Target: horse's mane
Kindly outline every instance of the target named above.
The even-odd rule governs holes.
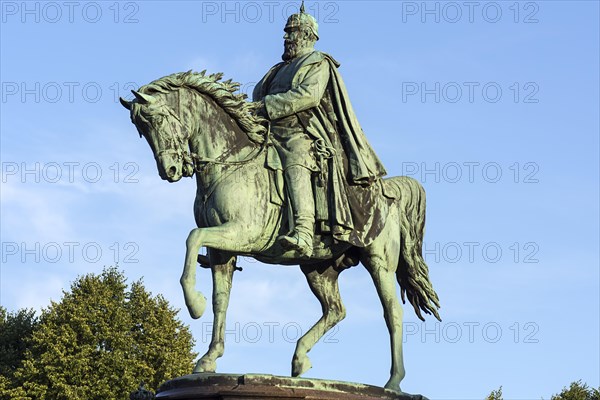
[[[154,93],[167,93],[180,88],[190,88],[208,96],[212,99],[228,114],[232,117],[253,142],[262,143],[265,139],[266,128],[262,123],[266,120],[256,115],[255,112],[259,104],[245,101],[248,95],[241,93],[237,94],[233,93],[239,89],[240,84],[231,80],[224,81],[220,81],[223,75],[222,73],[218,73],[206,75],[206,71],[198,72],[191,71],[172,74],[161,78],[141,87],[138,92],[150,95]]]

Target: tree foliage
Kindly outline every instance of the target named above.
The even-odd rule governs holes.
[[[29,341],[36,326],[38,321],[33,310],[23,309],[16,312],[8,312],[5,308],[0,306],[0,397],[4,390],[9,387],[14,380],[15,371],[22,366],[22,361]]]
[[[498,390],[493,390],[486,398],[486,400],[503,400],[502,393],[502,386],[500,386]]]
[[[588,387],[588,385],[579,380],[571,383],[569,387],[565,387],[560,393],[552,396],[550,400],[600,400],[600,388],[597,389]],[[487,396],[486,400],[503,400],[502,395],[502,385],[498,390],[494,390]]]
[[[141,281],[134,282],[128,290],[124,275],[114,268],[104,269],[100,275],[89,274],[78,278],[58,303],[53,303],[42,313],[39,324],[33,333],[21,367],[15,371],[11,389],[5,389],[3,394],[5,398],[68,400],[75,399],[95,399],[99,400],[124,399],[143,381],[154,391],[163,382],[174,377],[190,373],[196,354],[192,352],[193,340],[189,329],[176,318],[177,313],[161,295],[153,297],[144,287]]]
[[[26,349],[27,343],[37,323],[37,319],[33,310],[23,309],[16,312],[8,312],[5,308],[0,306],[0,374],[7,378],[11,378],[18,367],[20,367]]]
[[[551,400],[600,400],[600,386],[598,389],[587,387],[589,386],[580,380],[575,382],[572,382],[568,388],[566,386],[559,394],[551,396]]]

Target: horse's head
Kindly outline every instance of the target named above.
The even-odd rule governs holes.
[[[153,151],[161,178],[173,183],[185,176],[192,176],[202,163],[226,155],[232,156],[232,161],[240,154],[248,154],[241,148],[253,149],[259,144],[264,143],[267,132],[264,119],[255,114],[261,103],[245,102],[246,94],[236,93],[240,85],[230,80],[221,81],[222,73],[207,75],[205,71],[199,72],[188,71],[163,77],[143,86],[137,91],[132,91],[135,96],[133,101],[121,100],[121,104],[130,111],[132,121],[136,126],[141,136],[145,137]],[[230,154],[231,143],[239,143],[235,147],[237,154]]]
[[[132,91],[135,96],[133,101],[120,100],[121,104],[130,111],[132,121],[138,130],[140,136],[146,139],[154,154],[159,174],[161,178],[170,182],[177,182],[184,176],[192,176],[194,171],[187,149],[188,147],[186,130],[177,114],[166,101],[167,96],[163,93],[147,94],[140,91]]]

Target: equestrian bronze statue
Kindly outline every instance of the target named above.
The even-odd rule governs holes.
[[[254,90],[254,102],[248,102],[245,95],[236,93],[240,84],[221,80],[222,75],[191,72],[177,73],[156,80],[134,92],[135,100],[121,102],[130,112],[131,119],[152,149],[161,178],[170,182],[194,176],[197,183],[194,213],[197,228],[192,229],[186,241],[186,254],[181,282],[187,307],[193,318],[201,318],[207,301],[195,288],[198,262],[212,271],[214,323],[209,350],[197,362],[194,372],[215,372],[217,360],[224,352],[225,321],[237,256],[248,256],[268,264],[299,265],[322,308],[323,316],[298,340],[292,360],[292,376],[299,376],[312,367],[307,354],[322,336],[344,318],[345,312],[338,287],[338,275],[345,269],[362,264],[371,276],[381,302],[391,341],[391,376],[384,387],[398,391],[405,373],[402,352],[402,309],[396,294],[396,282],[400,285],[402,300],[410,302],[419,318],[423,319],[422,312],[438,317],[439,300],[429,280],[428,268],[421,254],[425,220],[425,192],[417,181],[407,176],[384,178],[385,169],[370,146],[355,116],[338,68],[340,64],[329,55],[313,49],[319,35],[316,20],[302,10],[289,18],[285,28],[285,51],[282,62],[270,69]],[[208,248],[208,257],[199,256],[200,247]]]

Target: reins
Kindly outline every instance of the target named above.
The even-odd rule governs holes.
[[[173,149],[167,149],[161,150],[154,155],[156,160],[163,154],[174,155],[182,160],[183,164],[191,166],[193,171],[197,173],[210,166],[215,164],[220,165],[240,166],[251,162],[260,156],[265,150],[268,145],[270,134],[270,122],[267,121],[267,129],[263,141],[255,154],[243,160],[231,161],[225,160],[233,153],[240,148],[239,146],[233,147],[229,149],[216,158],[209,158],[203,157],[198,154],[191,151],[189,147],[189,141],[192,134],[188,131],[186,136],[175,134],[170,125],[171,136],[174,142],[177,142],[177,148]],[[170,107],[166,107],[168,113],[178,121],[181,126],[183,126],[181,119],[173,111]],[[177,96],[178,108],[181,109],[180,98],[180,92],[178,91]]]
[[[188,153],[187,153],[192,161],[192,165],[195,172],[200,172],[205,168],[213,164],[222,165],[231,165],[240,166],[249,163],[254,160],[264,152],[268,144],[270,135],[270,123],[267,124],[267,130],[263,141],[255,154],[243,160],[232,161],[228,161],[225,159],[235,152],[240,147],[233,147],[216,158],[206,158],[190,151],[188,146]]]

